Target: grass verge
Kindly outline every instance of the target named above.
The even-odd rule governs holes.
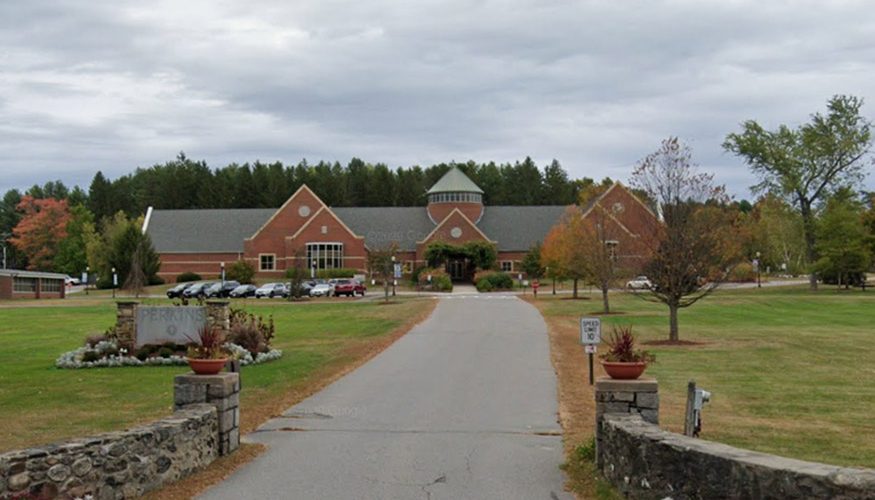
[[[647,345],[658,359],[646,372],[660,381],[661,426],[675,432],[682,431],[686,384],[691,378],[714,395],[704,412],[702,438],[745,448],[800,459],[849,466],[875,467],[875,383],[873,328],[875,324],[875,293],[826,288],[814,293],[801,286],[776,288],[723,290],[680,313],[680,339],[693,342],[687,345]],[[586,357],[578,341],[578,317],[599,313],[600,300],[568,301],[544,293],[536,300],[528,299],[540,309],[549,325],[553,360],[559,379],[560,418],[565,432],[570,481],[577,494],[597,498],[598,481],[588,464],[577,468],[576,451],[591,439],[594,422],[593,392],[588,384]],[[633,325],[635,334],[645,343],[667,339],[668,321],[666,307],[623,293],[611,294],[612,307],[621,314],[602,316],[604,336],[612,325]]]

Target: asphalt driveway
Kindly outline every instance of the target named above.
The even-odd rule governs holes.
[[[247,438],[268,445],[268,451],[202,496],[209,499],[270,498],[405,499],[540,499],[572,498],[563,491],[561,435],[557,419],[555,376],[549,360],[546,326],[536,309],[512,295],[457,295],[443,298],[432,316],[367,364],[269,422]]]

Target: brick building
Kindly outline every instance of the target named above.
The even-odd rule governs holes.
[[[541,241],[565,211],[565,206],[488,206],[483,204],[483,191],[460,170],[454,167],[427,191],[427,207],[329,207],[305,185],[300,188],[279,209],[235,209],[147,210],[144,226],[161,258],[160,276],[172,282],[179,273],[190,271],[206,276],[218,276],[221,264],[243,259],[253,264],[260,278],[280,277],[299,260],[304,260],[308,269],[351,268],[366,272],[368,249],[384,248],[393,243],[398,245],[397,261],[402,263],[406,274],[425,264],[425,251],[430,244],[438,241],[458,245],[471,241],[484,241],[496,244],[500,269],[518,273],[521,259],[533,245]],[[623,186],[615,184],[585,208],[585,218],[601,213],[617,231],[617,249],[627,248],[638,254],[636,228],[642,224],[636,218],[653,219],[652,213]],[[463,261],[447,262],[447,270],[454,279],[468,279],[470,271]]]
[[[65,280],[66,276],[62,274],[10,269],[0,269],[0,299],[10,299],[29,298],[33,299],[48,298],[65,298]]]

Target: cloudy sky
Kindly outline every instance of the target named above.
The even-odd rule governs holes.
[[[696,160],[739,197],[747,197],[754,180],[739,159],[723,152],[719,144],[746,119],[756,119],[768,127],[802,124],[834,94],[853,94],[867,99],[863,114],[875,118],[875,8],[865,2],[700,2],[567,1],[551,0],[473,1],[314,0],[276,1],[13,0],[0,3],[0,192],[56,179],[86,187],[98,168],[111,178],[174,158],[180,150],[215,167],[246,161],[348,160],[353,156],[394,166],[425,165],[448,160],[515,161],[530,155],[541,165],[556,157],[573,176],[628,178],[634,164],[670,135],[677,135],[693,147]],[[866,185],[875,188],[872,174]]]

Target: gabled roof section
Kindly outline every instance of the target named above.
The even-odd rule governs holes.
[[[302,193],[310,195],[316,202],[320,204],[322,208],[327,208],[327,205],[304,183],[280,208],[275,210],[272,216],[266,221],[252,234],[246,239],[255,239],[257,235],[263,231],[277,216],[285,210],[290,203],[291,203]]]
[[[481,236],[485,240],[494,243],[498,242],[490,238],[473,222],[458,208],[456,208],[451,212],[439,223],[435,227],[427,236],[417,243],[425,243],[441,230],[440,229],[452,219],[455,214],[459,215],[465,223],[475,230],[475,232]]]
[[[619,189],[626,193],[627,196],[631,198],[647,211],[649,213],[655,217],[657,217],[650,208],[625,186],[617,180],[613,185],[612,185],[600,195],[589,201],[586,206],[582,208],[582,217],[587,217],[594,207],[598,204],[612,192],[616,189]]]
[[[272,209],[205,209],[153,210],[146,232],[150,237],[156,251],[160,253],[186,253],[243,252],[243,241],[261,227],[277,210]]]
[[[484,192],[466,175],[461,171],[458,167],[454,166],[427,191],[428,194],[447,192],[466,192],[483,194]]]
[[[312,223],[317,219],[320,214],[326,213],[337,222],[348,233],[355,238],[360,239],[364,239],[364,236],[357,234],[347,226],[342,219],[341,219],[327,206],[323,205],[320,209],[307,220],[290,238],[296,238]]]

